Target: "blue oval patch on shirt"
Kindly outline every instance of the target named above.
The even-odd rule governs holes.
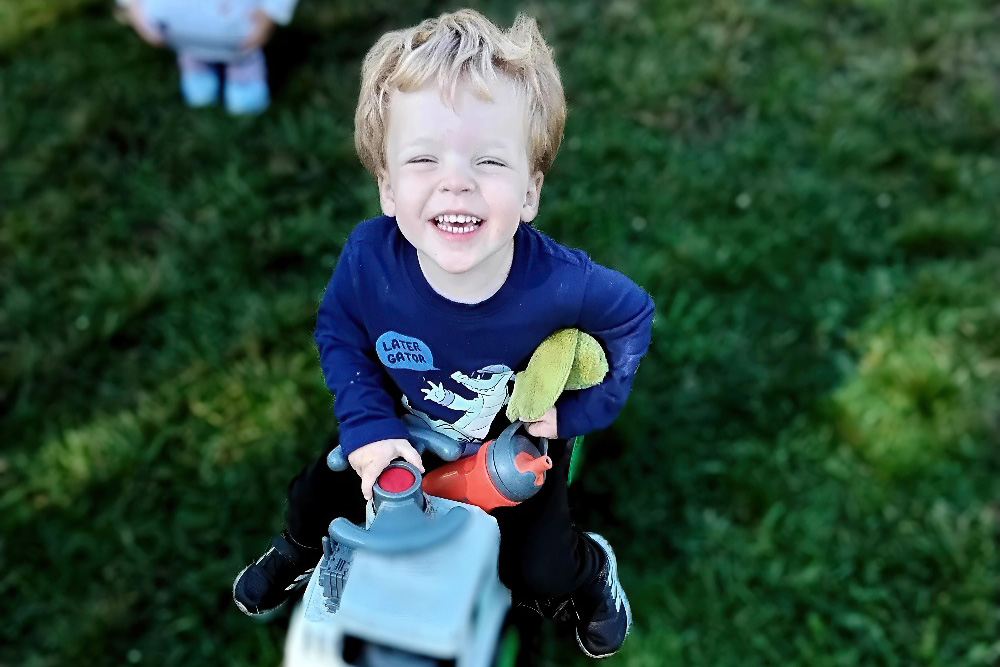
[[[388,368],[399,369],[405,369],[421,371],[426,370],[437,370],[433,363],[433,356],[428,346],[418,339],[392,331],[388,331],[380,335],[376,343],[377,353],[381,362]]]

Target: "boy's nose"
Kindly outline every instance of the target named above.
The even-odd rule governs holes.
[[[439,186],[440,191],[455,194],[465,194],[471,192],[475,189],[475,182],[467,170],[455,167],[450,167],[443,174]]]

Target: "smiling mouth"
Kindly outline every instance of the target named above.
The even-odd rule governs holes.
[[[464,234],[473,232],[482,224],[483,220],[473,216],[457,214],[436,215],[432,220],[437,228],[448,233],[459,234]]]

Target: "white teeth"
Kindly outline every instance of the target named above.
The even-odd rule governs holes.
[[[462,234],[469,233],[478,228],[478,225],[473,225],[458,227],[442,223],[438,223],[438,228],[444,231],[451,233]]]
[[[475,230],[481,224],[482,220],[473,216],[458,214],[437,215],[434,219],[436,226],[444,231],[458,234],[469,233]]]
[[[457,214],[449,214],[445,215],[440,215],[435,217],[435,221],[439,223],[465,224],[468,223],[478,223],[482,221],[480,219],[472,216]]]

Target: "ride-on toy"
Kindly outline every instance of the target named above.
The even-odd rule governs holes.
[[[583,389],[600,383],[608,369],[605,353],[595,338],[576,329],[562,329],[548,336],[534,352],[525,370],[518,374],[506,414],[512,423],[498,438],[480,445],[456,442],[412,415],[404,417],[412,445],[420,452],[431,451],[446,463],[422,477],[411,465],[396,461],[380,476],[367,509],[365,529],[340,518],[333,521],[324,543],[324,553],[308,584],[301,604],[293,611],[286,642],[285,667],[512,667],[517,649],[500,638],[511,603],[510,593],[498,579],[499,529],[489,510],[522,502],[538,491],[552,462],[547,455],[547,441],[541,438],[538,449],[528,438],[517,433],[522,420],[536,420],[552,407],[563,390]],[[333,470],[346,470],[348,463],[338,447],[327,457]],[[575,445],[569,471],[573,479],[578,449]]]
[[[514,505],[538,491],[552,462],[545,452],[548,443],[542,438],[540,452],[528,438],[517,433],[521,422],[514,422],[496,439],[483,444],[474,453],[415,418],[406,420],[412,444],[421,452],[429,450],[447,463],[422,478],[416,467],[397,459],[380,475],[367,508],[366,526],[362,528],[341,517],[333,521],[324,542],[324,553],[306,588],[301,604],[293,612],[286,640],[284,667],[490,667],[513,664],[516,647],[500,641],[511,602],[510,593],[498,579],[499,528],[487,511],[501,505]],[[348,464],[337,447],[327,459],[334,470],[344,470]]]

